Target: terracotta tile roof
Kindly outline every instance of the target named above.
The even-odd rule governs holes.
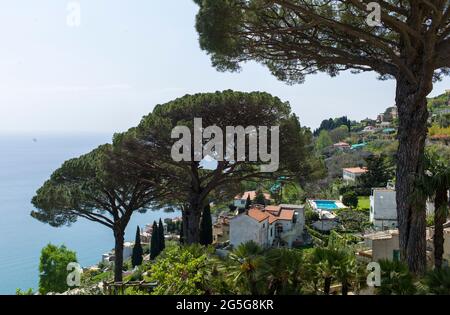
[[[285,209],[281,210],[280,215],[277,217],[281,220],[292,220],[294,216],[295,211],[294,210],[290,210]]]
[[[449,140],[450,138],[450,136],[445,134],[436,134],[438,135],[434,135],[430,137],[430,139],[435,140]]]
[[[247,214],[247,215],[259,222],[261,222],[265,220],[271,216],[268,212],[261,211],[260,209],[256,208],[252,208],[251,210],[250,208]]]
[[[267,219],[268,219],[270,224],[278,220],[286,220],[290,221],[293,219],[295,211],[293,210],[282,209],[280,206],[270,206],[268,207],[277,208],[282,210],[280,210],[276,211],[278,212],[273,212],[266,209],[264,210],[261,209],[256,207],[249,209],[248,213],[247,215],[259,222],[261,222]]]
[[[367,170],[368,169],[359,167],[355,167],[353,168],[344,168],[344,171],[346,171],[350,173],[358,174],[362,174],[367,172]]]
[[[250,196],[250,200],[254,200],[256,197],[257,192],[255,191],[247,191],[242,194],[235,196],[235,199],[247,199],[249,195]],[[271,198],[270,194],[268,193],[263,193],[264,196],[266,200],[270,200]]]
[[[281,206],[274,205],[270,205],[265,207],[265,210],[272,213],[273,214],[277,215],[280,211],[281,210]]]

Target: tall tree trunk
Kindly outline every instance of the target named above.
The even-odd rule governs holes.
[[[343,281],[342,284],[342,295],[346,295],[344,296],[348,295],[349,287],[349,285],[347,281]]]
[[[114,281],[117,282],[122,282],[123,259],[124,234],[124,230],[120,228],[115,228],[114,232],[115,242],[115,252],[114,273]]]
[[[183,216],[183,222],[184,244],[195,244],[200,242],[200,221],[203,208],[202,202],[199,199],[199,195],[192,193],[191,195],[189,207],[184,211]]]
[[[330,277],[325,277],[324,282],[324,293],[325,295],[329,295],[330,293],[332,278]]]
[[[440,268],[442,267],[444,248],[444,235],[443,226],[446,222],[447,216],[447,207],[448,203],[447,186],[437,188],[435,199],[435,209],[434,224],[435,228],[434,235],[434,250],[435,268]]]
[[[400,247],[402,259],[407,262],[410,271],[419,274],[424,272],[426,268],[426,200],[424,196],[417,191],[415,183],[418,178],[423,172],[423,159],[424,149],[427,132],[427,125],[428,113],[426,96],[430,91],[421,91],[419,87],[420,84],[411,84],[405,79],[397,79],[396,99],[399,115],[399,127],[398,134],[399,146],[397,156],[396,193],[397,206],[400,240]]]

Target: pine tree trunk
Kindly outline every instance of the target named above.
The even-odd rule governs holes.
[[[114,281],[117,282],[122,282],[123,257],[124,236],[124,232],[121,228],[116,228],[114,231],[115,243],[115,252],[114,273]]]
[[[443,226],[446,222],[447,216],[446,209],[448,202],[447,187],[439,187],[436,192],[435,201],[435,215],[434,220],[435,220],[434,243],[434,250],[435,268],[441,268],[443,263],[444,243],[444,235]]]
[[[189,245],[190,244],[196,244],[200,242],[200,221],[203,208],[202,203],[200,202],[197,194],[192,194],[190,200],[190,204],[187,210],[183,214],[183,233],[184,243]]]
[[[402,259],[407,262],[410,271],[419,274],[424,272],[426,267],[426,199],[415,189],[415,182],[419,175],[423,173],[423,159],[424,149],[427,132],[427,122],[428,116],[426,95],[429,91],[419,91],[417,85],[408,84],[408,81],[401,79],[397,81],[396,102],[398,107],[399,117],[399,128],[398,133],[399,147],[397,155],[396,194],[400,241],[400,247]]]

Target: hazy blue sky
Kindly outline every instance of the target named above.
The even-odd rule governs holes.
[[[66,22],[68,0],[0,0],[0,36],[2,48],[0,52],[0,131],[116,132],[125,130],[138,123],[141,117],[151,111],[155,104],[162,103],[185,94],[230,89],[249,91],[260,90],[269,92],[289,102],[304,126],[316,127],[325,118],[347,115],[353,119],[372,117],[394,103],[394,81],[377,81],[375,74],[350,75],[345,73],[333,79],[321,74],[308,77],[304,85],[288,86],[272,77],[266,68],[252,63],[247,64],[241,73],[220,73],[211,67],[210,59],[199,47],[194,27],[196,8],[192,0],[132,0],[81,0],[81,25],[77,28],[69,27]],[[440,94],[450,86],[449,78],[436,84],[432,95]]]

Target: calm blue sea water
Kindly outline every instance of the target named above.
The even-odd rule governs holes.
[[[80,263],[84,266],[93,265],[100,260],[103,253],[114,247],[114,241],[111,230],[98,224],[84,220],[80,220],[70,227],[54,228],[34,220],[30,215],[32,208],[30,201],[36,190],[50,176],[51,172],[61,165],[65,160],[88,152],[99,145],[110,141],[111,135],[88,134],[84,135],[59,135],[37,134],[24,135],[0,134],[0,294],[14,294],[17,288],[25,289],[30,288],[36,289],[38,284],[38,269],[40,250],[49,243],[60,245],[64,244],[71,249],[76,251]],[[136,214],[130,223],[126,235],[126,240],[134,240],[136,225],[143,226],[161,218],[178,216],[180,213],[165,213],[161,211],[142,214]]]

